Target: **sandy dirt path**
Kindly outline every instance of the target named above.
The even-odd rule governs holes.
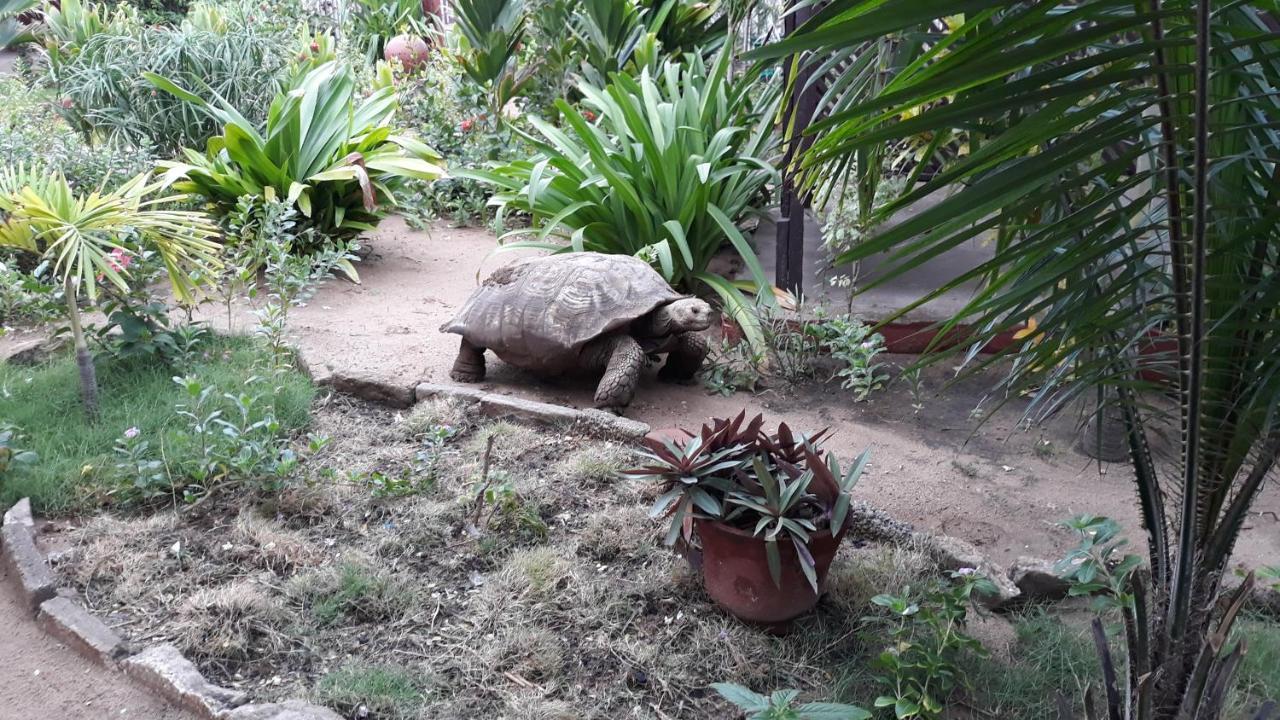
[[[974,408],[998,405],[999,398],[984,399],[997,377],[993,374],[950,385],[952,370],[944,365],[924,374],[924,406],[917,411],[907,383],[896,383],[859,404],[836,384],[817,384],[721,397],[698,387],[660,383],[650,369],[627,415],[656,427],[695,427],[709,417],[733,415],[744,409],[810,432],[829,426],[835,431],[828,447],[847,458],[868,447],[873,451],[872,467],[859,488],[864,499],[921,528],[953,535],[975,542],[996,560],[1008,562],[1020,555],[1059,558],[1075,539],[1055,524],[1080,512],[1108,515],[1120,520],[1142,547],[1136,501],[1127,465],[1099,466],[1075,450],[1075,417],[1064,417],[1027,433],[1018,425],[1024,402],[1015,399],[975,431]],[[333,280],[290,318],[290,333],[310,362],[359,377],[375,377],[406,386],[421,381],[452,383],[447,374],[459,347],[457,337],[439,332],[485,275],[517,256],[508,253],[494,254],[495,236],[483,229],[456,229],[437,224],[430,233],[412,230],[400,218],[391,218],[368,244],[372,254],[359,265],[362,285]],[[590,407],[597,378],[544,380],[505,365],[490,355],[484,390],[579,407]],[[1236,559],[1252,567],[1274,563],[1280,552],[1280,490],[1274,483],[1262,494],[1237,548]],[[236,315],[237,331],[253,325],[243,310]],[[209,313],[214,328],[225,328],[225,315]],[[914,361],[914,357],[887,358],[891,364]]]
[[[177,709],[132,683],[119,673],[91,663],[44,633],[16,599],[8,574],[0,570],[0,720],[111,720],[121,718],[136,718],[140,720],[194,720],[194,716]]]

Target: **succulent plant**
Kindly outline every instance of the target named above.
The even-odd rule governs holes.
[[[687,440],[649,438],[645,440],[641,465],[623,473],[634,478],[654,480],[660,484],[661,493],[649,512],[652,518],[670,518],[664,542],[672,546],[682,535],[689,540],[694,518],[717,521],[747,530],[765,539],[770,571],[776,585],[780,584],[781,560],[777,544],[780,537],[790,540],[800,558],[804,574],[816,591],[818,583],[808,546],[811,534],[827,528],[835,535],[842,528],[850,506],[850,492],[865,467],[869,454],[864,451],[844,473],[837,459],[819,448],[829,431],[825,429],[813,435],[796,434],[783,422],[774,433],[765,432],[763,414],[747,420],[745,411],[734,417],[715,419],[695,433],[686,430]]]

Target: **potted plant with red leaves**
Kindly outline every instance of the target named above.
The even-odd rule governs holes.
[[[784,423],[772,434],[764,432],[761,415],[747,422],[744,413],[735,418],[715,420],[685,441],[646,440],[645,464],[628,472],[631,476],[656,480],[663,489],[649,514],[670,519],[665,541],[672,546],[682,539],[695,556],[699,552],[705,587],[713,599],[740,619],[769,624],[786,622],[814,607],[822,592],[827,572],[845,532],[852,488],[864,469],[868,456],[865,451],[847,472],[842,472],[837,460],[817,445],[827,431],[811,436],[795,435]]]

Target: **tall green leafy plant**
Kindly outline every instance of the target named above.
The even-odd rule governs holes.
[[[281,87],[280,77],[288,56],[278,50],[279,38],[261,31],[241,13],[215,11],[207,6],[196,6],[201,13],[178,27],[158,27],[139,31],[110,31],[94,33],[63,60],[51,65],[52,80],[63,100],[60,112],[87,136],[108,134],[132,143],[147,142],[168,153],[176,153],[180,147],[201,147],[221,129],[217,120],[201,109],[167,93],[160,93],[143,75],[152,72],[183,85],[196,85],[209,88],[252,122],[260,123],[266,115],[268,106]]]
[[[353,13],[354,29],[364,47],[367,61],[372,64],[383,57],[385,45],[390,39],[403,32],[412,32],[419,35],[425,34],[425,24],[427,20],[424,12],[422,0],[357,0]]]
[[[141,174],[110,193],[77,193],[60,174],[35,168],[11,167],[0,170],[0,246],[37,255],[51,266],[53,275],[61,283],[76,354],[85,409],[92,419],[98,412],[98,393],[95,369],[83,328],[80,302],[97,303],[100,283],[125,292],[129,291],[130,265],[142,250],[154,251],[165,268],[176,299],[192,303],[200,286],[209,282],[217,271],[219,246],[213,240],[218,228],[201,212],[165,209],[186,196],[165,192],[167,184],[153,182],[149,174]]]
[[[432,181],[444,175],[442,160],[430,147],[392,127],[398,103],[389,67],[381,63],[372,92],[361,99],[350,69],[338,61],[328,61],[301,76],[296,85],[275,97],[261,130],[215,93],[216,105],[165,78],[149,73],[145,76],[159,88],[205,111],[222,125],[222,133],[210,140],[206,152],[184,150],[185,161],[160,162],[177,189],[206,197],[223,216],[234,211],[241,196],[283,197],[303,214],[298,231],[315,230],[310,236],[334,240],[348,239],[374,228],[396,202],[396,194],[408,180]],[[298,247],[300,253],[318,248]]]
[[[1147,539],[1147,568],[1129,574],[1122,594],[1127,665],[1118,672],[1105,634],[1097,639],[1104,661],[1104,700],[1088,705],[1090,717],[1157,719],[1222,717],[1224,696],[1246,644],[1227,642],[1242,594],[1219,606],[1222,581],[1244,520],[1280,455],[1280,184],[1275,148],[1280,147],[1280,47],[1275,4],[1172,0],[1011,3],[989,0],[952,4],[833,0],[796,34],[759,54],[778,57],[811,50],[816,60],[882,35],[909,32],[958,9],[966,12],[947,34],[888,82],[812,128],[816,141],[802,164],[811,171],[843,160],[874,144],[920,132],[969,133],[969,154],[940,160],[937,175],[875,212],[883,219],[932,195],[941,201],[872,236],[843,255],[846,261],[888,251],[883,283],[985,232],[995,235],[995,256],[921,299],[922,303],[971,279],[985,280],[981,290],[942,328],[974,327],[974,347],[1033,318],[1032,339],[1015,349],[1008,385],[1031,390],[1030,416],[1047,416],[1078,397],[1110,398],[1123,422]],[[1171,410],[1147,397],[1153,377],[1162,377],[1178,400]],[[1166,424],[1176,428],[1177,440],[1167,458],[1148,439]]]
[[[777,174],[766,158],[770,142],[768,123],[759,119],[761,87],[749,81],[727,82],[728,54],[722,54],[710,68],[694,56],[683,63],[667,62],[656,76],[645,72],[638,79],[616,74],[608,86],[579,85],[585,105],[601,117],[592,122],[562,100],[556,103],[566,121],[562,129],[535,118],[530,120],[538,135],[525,136],[539,150],[538,156],[494,169],[468,173],[500,188],[493,198],[505,210],[530,214],[538,239],[506,243],[507,248],[534,247],[559,251],[589,251],[640,256],[650,261],[676,287],[691,292],[714,291],[756,344],[761,340],[750,304],[738,285],[707,270],[711,260],[725,245],[734,248],[750,273],[750,285],[771,301],[769,281],[737,224],[757,211],[763,189]]]
[[[33,42],[37,38],[25,18],[37,4],[37,0],[0,0],[0,50],[7,49],[24,43]]]
[[[664,59],[679,58],[692,52],[708,58],[723,42],[727,32],[727,19],[719,10],[719,2],[692,2],[688,0],[583,0],[571,28],[582,51],[581,69],[584,76],[595,85],[606,84],[612,73],[625,71],[637,75],[644,67],[654,71]]]
[[[458,37],[458,62],[471,80],[490,94],[492,118],[496,121],[506,103],[520,95],[532,76],[532,68],[518,68],[519,53],[527,31],[527,20],[524,0],[451,0]]]

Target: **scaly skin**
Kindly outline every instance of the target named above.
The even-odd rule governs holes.
[[[709,344],[705,337],[696,332],[686,332],[676,335],[672,340],[672,346],[668,353],[666,361],[659,373],[659,379],[670,382],[687,382],[694,377],[709,352]]]
[[[459,353],[452,367],[450,374],[451,378],[457,382],[476,383],[483,381],[486,371],[484,352],[484,348],[475,347],[464,338],[461,342]]]
[[[595,407],[617,412],[629,404],[637,388],[646,357],[642,347],[634,338],[628,335],[609,335],[594,341],[585,348],[582,355],[584,369],[595,369],[604,368],[604,374],[598,385],[594,400]]]

